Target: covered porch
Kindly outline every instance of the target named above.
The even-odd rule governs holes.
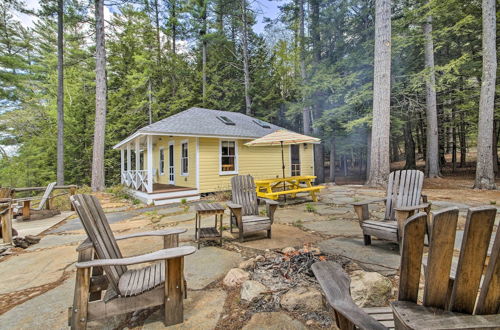
[[[178,183],[175,178],[179,160],[174,160],[176,155],[181,152],[180,146],[170,142],[175,137],[162,135],[144,134],[138,134],[125,141],[119,146],[121,158],[121,183],[130,189],[130,194],[145,203],[157,205],[178,202],[184,200],[195,200],[199,199],[199,190],[190,183],[183,180]],[[186,183],[185,187],[182,183]]]
[[[129,188],[140,191],[149,193],[153,193],[154,189],[154,180],[155,170],[153,166],[153,136],[149,135],[143,136],[139,135],[120,147],[121,163],[121,183]]]

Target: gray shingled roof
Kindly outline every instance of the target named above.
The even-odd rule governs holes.
[[[255,138],[261,137],[282,128],[278,126],[267,123],[271,128],[264,128],[254,122],[257,119],[241,113],[215,110],[194,107],[171,116],[139,129],[137,133],[162,133],[174,135],[177,134],[184,134],[204,136],[220,136],[240,138],[242,137]],[[235,125],[227,125],[217,118],[219,116],[225,116],[235,123]]]

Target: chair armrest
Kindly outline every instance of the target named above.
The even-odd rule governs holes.
[[[419,209],[425,209],[429,207],[430,205],[430,203],[423,203],[421,204],[412,206],[396,207],[393,209],[396,211],[400,211],[404,212],[415,211]]]
[[[229,202],[231,203],[226,203],[227,207],[231,209],[240,209],[243,207],[239,204],[233,203]]]
[[[278,201],[274,201],[269,199],[264,198],[260,198],[260,200],[264,201],[267,205],[279,205],[279,202]]]
[[[383,198],[379,199],[371,200],[367,201],[363,201],[359,202],[351,203],[351,205],[356,206],[361,206],[371,204],[382,202],[385,202],[386,200],[386,198]]]
[[[121,240],[132,238],[142,237],[153,236],[164,236],[178,234],[184,233],[188,230],[187,229],[181,228],[177,229],[161,230],[154,231],[135,233],[132,234],[119,236],[115,237],[116,241]]]
[[[138,256],[131,257],[118,259],[96,259],[91,261],[79,262],[75,263],[77,268],[88,268],[93,267],[129,265],[144,263],[175,258],[182,257],[189,255],[195,252],[197,248],[190,246],[182,246],[184,247],[179,247],[167,249],[163,249],[155,252],[142,255]]]
[[[313,264],[311,268],[321,287],[330,306],[334,309],[341,320],[340,324],[345,324],[347,329],[355,326],[361,329],[387,329],[386,327],[369,315],[362,309],[355,304],[350,295],[350,279],[338,263],[328,262],[317,262]]]

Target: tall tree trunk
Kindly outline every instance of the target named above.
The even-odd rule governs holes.
[[[492,147],[493,149],[493,126],[494,114],[495,86],[497,66],[496,51],[496,17],[495,0],[482,0],[482,19],[483,23],[482,42],[483,55],[482,78],[479,112],[479,116],[477,146],[477,157],[476,176],[474,188],[483,189],[495,189],[496,187],[493,166]]]
[[[437,107],[438,113],[438,135],[439,165],[439,169],[440,169],[446,165],[446,160],[445,156],[446,152],[445,150],[446,144],[446,136],[447,138],[445,127],[445,122],[444,109],[443,105]]]
[[[153,2],[154,8],[155,30],[156,41],[157,61],[157,65],[159,65],[161,58],[161,47],[160,30],[159,15],[158,0],[154,0],[154,4]]]
[[[106,56],[105,43],[104,20],[104,0],[95,0],[96,37],[96,109],[94,135],[93,151],[92,172],[91,186],[93,191],[102,191],[105,187],[104,155],[105,141],[106,113],[106,97],[107,93],[106,76]]]
[[[389,154],[390,119],[391,67],[391,0],[375,0],[375,36],[373,98],[373,112],[372,129],[370,169],[367,184],[371,186],[385,186],[390,171]]]
[[[305,27],[304,0],[297,0],[297,4],[299,9],[299,28],[298,39],[300,62],[300,69],[302,84],[305,84],[307,76],[306,74],[305,51]],[[302,98],[303,104],[303,109],[302,113],[303,117],[303,133],[307,135],[311,134],[311,109],[306,104],[306,98],[304,94]]]
[[[57,51],[58,59],[57,66],[58,78],[57,101],[57,174],[57,185],[64,185],[64,52],[63,44],[64,38],[64,29],[63,25],[64,13],[64,9],[63,0],[58,0],[57,17]]]
[[[251,105],[250,88],[250,78],[249,65],[248,42],[248,30],[247,9],[247,5],[246,0],[241,0],[242,12],[242,19],[243,23],[242,27],[243,53],[244,80],[245,94],[245,104],[246,108],[245,111],[248,116],[252,115]]]
[[[426,78],[426,115],[427,119],[426,160],[425,173],[427,177],[434,178],[440,176],[439,165],[439,143],[436,99],[435,82],[434,56],[432,32],[432,17],[428,16],[424,25],[425,51],[425,66],[427,71]]]
[[[206,39],[207,27],[207,4],[206,0],[202,0],[202,11],[201,15],[202,23],[202,28],[200,31],[200,36],[202,43],[202,102],[203,106],[206,106],[207,78],[207,43]]]
[[[313,57],[316,62],[319,62],[321,59],[321,43],[319,27],[319,19],[320,13],[319,0],[310,0],[311,18],[311,37],[313,45]]]
[[[498,141],[498,120],[494,120],[493,123],[493,139],[492,148],[493,164],[493,168],[495,176],[496,177],[497,176],[499,171],[498,160],[498,153],[497,149]]]
[[[335,152],[336,152],[335,147],[335,138],[333,135],[330,140],[330,169],[329,178],[330,182],[335,183],[335,159],[336,161]]]
[[[453,108],[452,111],[451,115],[452,127],[452,171],[454,172],[456,171],[457,159],[457,130],[455,120],[455,112]]]
[[[398,162],[399,160],[399,155],[398,144],[399,142],[396,136],[393,135],[393,138],[390,139],[390,150],[391,156],[390,154],[391,162]]]
[[[411,121],[409,117],[406,122],[404,127],[405,145],[405,169],[415,169],[416,167],[415,150],[415,143],[413,139]]]
[[[177,15],[176,0],[171,0],[171,20],[172,40],[172,51],[173,55],[176,55],[176,49],[177,29]]]
[[[467,134],[466,129],[465,117],[463,112],[461,112],[460,115],[460,167],[465,169],[466,165],[466,157],[467,149],[466,138]]]

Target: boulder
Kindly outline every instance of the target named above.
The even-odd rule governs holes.
[[[223,281],[223,285],[230,287],[236,287],[240,285],[244,282],[249,279],[250,274],[247,272],[239,268],[233,268],[229,270],[229,271],[226,275]]]
[[[31,245],[36,244],[40,242],[41,238],[37,236],[27,235],[24,239]]]
[[[289,311],[299,310],[304,311],[315,311],[322,310],[323,308],[322,294],[319,290],[313,287],[298,287],[290,290],[281,297],[281,306],[285,309]]]
[[[259,282],[251,280],[244,281],[241,289],[240,294],[241,299],[250,302],[260,297],[264,292],[268,291],[268,288],[264,285]]]
[[[284,254],[287,254],[292,253],[296,251],[295,248],[291,247],[285,247],[287,248],[283,248],[281,252]]]
[[[258,262],[260,262],[265,261],[265,257],[261,255],[259,255],[255,257],[255,261]]]
[[[392,284],[390,280],[377,272],[366,272],[362,270],[358,270],[351,273],[351,284],[350,282],[351,295],[355,303],[360,307],[379,307],[386,306],[391,295],[392,288]]]
[[[250,269],[250,270],[255,268],[256,262],[254,258],[250,258],[252,259],[249,259],[240,263],[238,267],[238,268],[243,269],[245,270]]]

